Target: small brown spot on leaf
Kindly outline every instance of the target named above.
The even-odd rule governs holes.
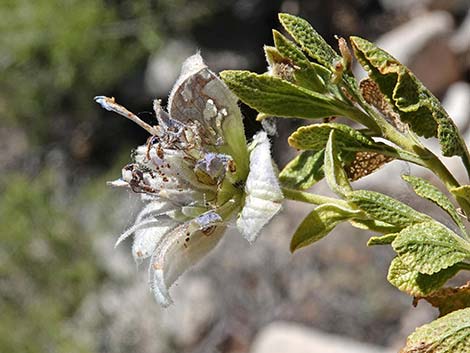
[[[217,226],[212,226],[201,230],[202,232],[205,236],[209,236],[215,231],[216,227]]]

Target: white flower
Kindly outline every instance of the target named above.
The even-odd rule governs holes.
[[[149,277],[150,285],[156,299],[164,307],[172,303],[168,289],[182,273],[217,245],[227,227],[234,223],[249,242],[255,240],[261,229],[280,209],[283,197],[271,159],[269,141],[265,132],[258,133],[247,147],[241,115],[236,98],[219,78],[204,65],[200,54],[188,58],[183,65],[182,71],[170,95],[167,114],[161,107],[159,101],[153,102],[158,125],[150,126],[110,98],[99,96],[94,99],[106,109],[116,112],[136,122],[151,134],[146,144],[137,148],[133,156],[134,162],[124,167],[122,171],[122,178],[110,183],[114,186],[126,187],[141,195],[146,204],[137,217],[134,225],[120,236],[116,245],[129,236],[134,235],[132,253],[137,264],[150,256]]]

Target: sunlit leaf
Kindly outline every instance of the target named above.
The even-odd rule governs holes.
[[[400,290],[412,296],[424,296],[436,291],[442,287],[445,283],[457,273],[460,269],[459,265],[455,265],[431,275],[419,273],[418,271],[411,269],[401,261],[400,257],[395,257],[392,261],[390,265],[387,279],[389,282]]]
[[[324,177],[323,167],[324,159],[324,149],[317,151],[304,151],[302,152],[290,162],[284,168],[279,175],[279,180],[284,186],[304,190],[309,188]]]
[[[381,193],[365,190],[351,191],[347,196],[348,200],[355,204],[372,218],[401,228],[405,228],[411,224],[432,220],[428,216],[417,211],[403,203],[395,199]]]
[[[246,104],[260,112],[271,116],[309,118],[315,119],[335,115],[341,114],[341,110],[338,107],[339,102],[332,97],[320,94],[293,84],[285,80],[265,74],[260,75],[246,71],[228,70],[220,73],[221,77],[231,90]]]
[[[394,159],[379,152],[368,151],[374,149],[378,151],[383,150],[390,150],[390,147],[376,142],[364,135],[360,132],[344,124],[330,123],[322,123],[299,127],[289,138],[288,141],[291,146],[297,149],[306,150],[319,150],[324,148],[328,140],[331,130],[335,131],[337,145],[340,149],[340,158],[344,166],[349,179],[353,181],[370,174],[377,170],[386,163]]]
[[[454,206],[451,202],[440,190],[425,179],[409,175],[402,175],[402,178],[412,186],[416,194],[431,201],[439,206],[448,213],[465,235],[466,233],[466,229],[461,219],[461,217]]]
[[[372,237],[368,240],[367,244],[368,246],[381,245],[388,245],[392,243],[393,241],[397,236],[397,234],[395,233],[390,233],[392,234],[387,234],[382,236],[378,236]]]
[[[338,224],[344,221],[358,216],[361,212],[357,210],[348,209],[332,204],[325,204],[318,207],[309,214],[302,222],[295,232],[291,241],[290,248],[291,252],[311,244],[323,238]]]
[[[314,124],[300,127],[289,137],[288,142],[292,147],[303,150],[319,150],[325,147],[330,135],[330,131],[334,130],[335,132],[336,143],[340,149],[347,147],[351,149],[354,148],[373,146],[375,143],[372,139],[364,135],[360,132],[344,124],[332,123],[323,123],[321,124]]]
[[[409,124],[412,130],[422,137],[438,137],[444,156],[464,155],[468,154],[466,146],[457,128],[437,99],[407,68],[389,54],[370,42],[358,37],[351,37],[351,42],[357,59],[368,73],[370,78],[375,81],[386,98],[400,116],[402,121]]]
[[[428,324],[420,327],[411,335],[407,339],[406,347],[402,349],[400,353],[468,353],[470,345],[470,308],[455,311]]]
[[[331,190],[341,197],[345,197],[352,189],[347,176],[339,159],[339,151],[336,144],[336,140],[335,129],[330,132],[329,138],[326,145],[325,151],[324,170],[327,183]]]
[[[450,190],[454,196],[462,198],[464,199],[469,202],[470,202],[470,185],[462,185],[464,186],[457,187]]]
[[[402,228],[388,223],[373,219],[353,219],[349,221],[351,225],[359,229],[368,230],[384,234],[394,233],[400,231]]]
[[[469,244],[459,237],[454,233],[444,226],[434,221],[414,224],[402,230],[392,243],[392,246],[399,256],[402,261],[411,269],[426,274],[432,274],[449,267],[470,257],[470,251]]]
[[[322,92],[326,91],[326,84],[329,83],[329,79],[331,72],[319,65],[310,61],[300,49],[293,42],[289,40],[276,30],[274,30],[273,35],[275,46],[278,51],[285,59],[290,60],[294,69],[295,83],[299,85],[317,92]]]
[[[308,55],[326,67],[331,68],[335,61],[341,60],[341,58],[336,52],[314,29],[306,20],[286,13],[279,14],[279,19],[281,23],[286,30],[302,48]]]

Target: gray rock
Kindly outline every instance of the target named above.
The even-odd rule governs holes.
[[[462,132],[468,128],[470,117],[470,84],[466,82],[460,81],[451,85],[448,89],[444,98],[442,102],[443,106],[461,131]],[[470,41],[470,35],[469,37],[469,43]]]
[[[387,33],[378,39],[377,45],[390,53],[394,56],[401,62],[406,65],[410,63],[415,55],[421,51],[428,43],[436,38],[450,33],[453,28],[453,18],[446,12],[440,11],[436,11],[419,16],[412,19],[408,22],[398,27]]]
[[[459,12],[460,9],[468,7],[468,0],[401,0],[380,0],[380,2],[384,8],[390,11],[397,13],[405,14],[409,16],[413,16],[420,12],[425,11],[429,9],[438,9],[448,11],[452,13]]]
[[[209,278],[199,275],[188,274],[181,278],[172,289],[172,294],[175,304],[162,311],[161,320],[162,327],[164,327],[167,334],[175,343],[181,346],[188,346],[197,342],[216,319],[218,306],[217,296],[217,292]]]
[[[467,68],[470,67],[470,10],[468,10],[467,14],[464,20],[460,26],[457,30],[452,36],[450,40],[450,44],[454,52],[465,57],[466,55],[466,59],[464,59],[464,63],[466,63]]]
[[[205,62],[211,70],[217,73],[223,70],[238,69],[247,69],[251,66],[248,58],[233,51],[228,50],[220,51],[202,50],[201,54]]]
[[[145,77],[145,83],[147,92],[155,97],[162,98],[168,95],[172,88],[180,72],[183,61],[188,57],[199,51],[195,44],[188,41],[174,40],[168,42],[166,45],[151,56],[148,62]],[[249,63],[247,58],[232,51],[215,51],[205,50],[201,53],[205,62],[212,71],[217,72],[222,70],[248,68]]]
[[[427,324],[436,319],[436,309],[424,300],[420,300],[417,307],[410,307],[407,312],[403,314],[400,320],[400,329],[397,330],[395,334],[390,337],[391,346],[395,348],[398,352],[402,347],[408,336],[415,331],[416,328],[421,326]]]
[[[186,58],[195,53],[197,49],[194,44],[186,41],[176,40],[168,41],[167,44],[150,57],[147,66],[145,77],[145,83],[148,93],[156,97],[166,97],[171,90],[172,87],[180,72],[182,63]]]
[[[392,351],[385,348],[359,342],[340,336],[325,333],[296,324],[285,322],[274,322],[263,328],[256,337],[251,349],[250,353],[353,353],[391,353]]]
[[[449,13],[442,11],[435,11],[426,13],[414,18],[380,37],[376,42],[378,46],[391,54],[403,64],[409,67],[414,73],[432,92],[437,93],[443,92],[449,84],[458,80],[461,74],[457,56],[450,47],[449,38],[454,26],[453,20]],[[365,76],[357,72],[360,77]],[[437,68],[436,63],[440,64]]]
[[[168,337],[163,326],[161,325],[162,309],[156,304],[148,290],[146,281],[145,274],[139,274],[134,281],[125,286],[121,283],[106,283],[98,293],[89,295],[83,303],[74,321],[74,327],[84,341],[96,346],[94,350],[118,353],[131,351],[142,353],[166,353],[171,351],[168,346]]]
[[[401,12],[406,12],[406,13],[418,11],[427,8],[432,0],[379,0],[383,7],[390,11]]]

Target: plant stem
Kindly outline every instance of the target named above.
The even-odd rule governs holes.
[[[335,104],[339,114],[349,118],[365,126],[370,130],[376,133],[381,133],[381,128],[379,124],[373,119],[368,115],[363,113],[361,110],[356,107],[337,101]]]
[[[331,203],[336,204],[343,207],[348,206],[347,202],[339,199],[333,198],[311,193],[301,191],[283,187],[282,191],[286,199],[308,203],[316,205],[319,205],[327,203]]]
[[[428,150],[419,146],[415,146],[414,150],[417,155],[421,156],[424,166],[431,171],[442,181],[449,192],[454,188],[461,186],[459,183],[438,157]],[[463,210],[467,217],[470,216],[470,203],[466,199],[456,196],[455,197],[457,202]]]
[[[369,116],[373,118],[382,131],[383,137],[405,150],[416,155],[421,159],[421,163],[415,163],[425,167],[434,173],[444,184],[449,191],[453,188],[460,186],[459,182],[455,178],[438,157],[426,148],[418,141],[407,137],[399,132],[380,115],[376,112],[366,103],[361,105]],[[470,215],[470,203],[462,198],[456,197],[457,202],[464,211],[467,216]],[[466,159],[462,158],[465,164]]]

